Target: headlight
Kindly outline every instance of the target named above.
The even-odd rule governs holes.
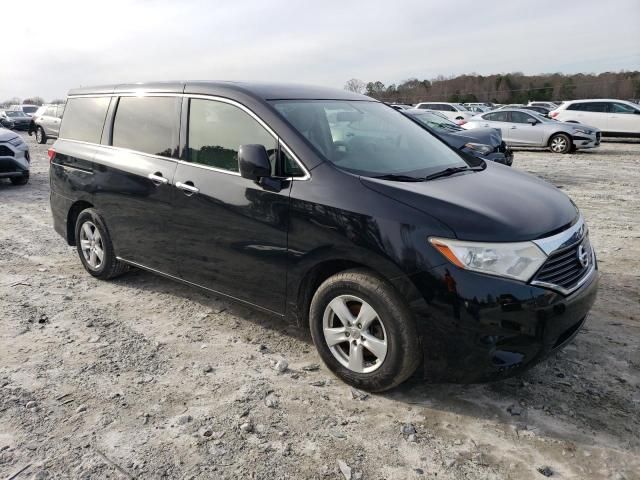
[[[452,263],[461,268],[487,274],[516,279],[525,282],[529,280],[543,264],[547,258],[544,252],[532,242],[500,243],[470,242],[450,239],[430,237],[429,242]]]
[[[590,130],[582,128],[574,128],[574,133],[581,133],[587,135],[591,135],[593,132]]]
[[[8,143],[12,144],[14,146],[19,146],[23,144],[23,140],[19,136],[8,140]]]
[[[463,146],[475,152],[485,155],[492,152],[494,148],[489,145],[476,143],[468,143]]]

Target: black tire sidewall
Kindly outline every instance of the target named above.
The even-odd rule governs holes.
[[[45,144],[47,140],[47,137],[45,133],[43,128],[40,126],[38,126],[36,130],[36,137],[37,137],[39,132],[40,136],[40,139],[37,138],[37,141],[40,144]]]
[[[315,345],[321,357],[330,370],[348,383],[362,389],[372,391],[382,391],[394,387],[406,379],[418,367],[419,347],[414,321],[408,309],[394,292],[392,287],[382,279],[372,276],[368,277],[378,284],[377,290],[370,282],[359,282],[339,274],[324,282],[317,290],[312,301],[309,318],[311,334]],[[370,373],[356,373],[345,367],[334,357],[325,340],[323,330],[323,319],[325,308],[331,300],[340,295],[351,295],[361,298],[373,307],[381,319],[386,332],[388,349],[384,362],[378,369]]]
[[[29,179],[29,174],[25,174],[25,175],[18,177],[11,177],[10,180],[12,184],[18,186],[25,185],[28,183]]]
[[[93,209],[86,209],[79,214],[76,221],[75,230],[76,248],[81,261],[85,269],[92,275],[99,278],[105,277],[110,264],[114,261],[115,257],[109,235],[104,222],[98,213]],[[87,262],[81,249],[80,236],[80,230],[82,226],[87,221],[91,221],[96,227],[101,235],[104,255],[101,266],[97,269],[92,268]]]

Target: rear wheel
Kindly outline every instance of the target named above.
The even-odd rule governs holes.
[[[315,346],[326,365],[341,379],[358,388],[371,391],[383,391],[397,386],[413,374],[420,362],[420,349],[413,318],[405,303],[389,283],[365,270],[350,270],[334,275],[321,284],[312,299],[310,310],[310,329]]]
[[[18,186],[27,184],[29,180],[29,175],[28,173],[21,176],[14,177],[10,177],[10,180],[12,184]]]
[[[41,144],[45,144],[47,141],[47,137],[42,127],[38,126],[36,129],[36,139],[37,143]]]
[[[108,231],[104,222],[95,209],[90,208],[82,211],[78,216],[75,228],[75,235],[77,250],[82,263],[86,270],[95,277],[102,279],[110,279],[120,275],[127,270],[128,266],[116,258],[111,240]]]
[[[573,144],[569,136],[565,134],[556,134],[551,137],[549,143],[549,147],[552,152],[557,153],[565,154],[570,152],[572,148]]]

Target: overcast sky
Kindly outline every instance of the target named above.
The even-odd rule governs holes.
[[[513,0],[418,0],[396,1],[272,0],[162,1],[121,0],[103,1],[81,0],[6,0],[0,7],[3,43],[0,70],[0,99],[40,95],[48,100],[65,96],[70,87],[151,80],[210,79],[295,82],[341,87],[352,77],[368,81],[379,80],[388,85],[412,77],[425,78],[474,72],[484,74],[520,71],[530,74],[548,72],[596,72],[640,69],[640,0],[523,1]]]

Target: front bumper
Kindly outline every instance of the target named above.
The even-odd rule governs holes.
[[[450,264],[446,264],[410,277],[425,301],[415,301],[410,304],[416,319],[424,353],[424,377],[430,381],[470,383],[497,380],[522,372],[565,345],[574,337],[585,322],[589,311],[595,301],[598,282],[598,272],[595,268],[589,278],[578,290],[567,296],[549,289],[506,279],[484,275],[460,269]]]
[[[503,152],[493,152],[482,158],[489,160],[509,166],[513,165],[513,151],[508,148]]]
[[[24,144],[16,147],[7,142],[0,142],[0,178],[5,178],[19,176],[23,176],[29,173],[30,161],[28,147]]]
[[[587,149],[599,147],[600,143],[601,135],[599,131],[591,135],[579,134],[572,137],[573,144],[576,149]]]

